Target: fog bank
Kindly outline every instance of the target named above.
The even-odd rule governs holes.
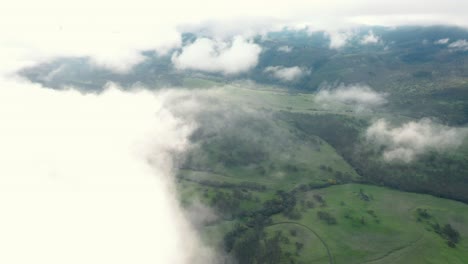
[[[173,184],[173,158],[189,147],[188,137],[195,127],[193,123],[173,114],[164,101],[174,96],[170,90],[154,94],[146,91],[124,92],[111,84],[102,94],[81,94],[73,90],[59,92],[21,81],[12,81],[4,79],[0,81],[0,128],[2,132],[0,154],[0,209],[2,213],[0,220],[0,246],[3,250],[0,259],[2,263],[170,263],[180,264],[216,262],[214,253],[202,244],[178,204]]]

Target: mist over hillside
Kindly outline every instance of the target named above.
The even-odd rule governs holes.
[[[187,33],[183,35],[184,47],[170,52],[166,55],[159,55],[153,52],[144,52],[145,61],[126,73],[116,73],[109,70],[99,69],[87,58],[64,58],[22,69],[21,74],[30,80],[59,90],[71,86],[88,91],[101,91],[108,81],[116,82],[128,89],[135,85],[144,85],[152,89],[159,89],[170,86],[183,87],[191,77],[212,80],[222,84],[244,80],[251,80],[259,84],[279,86],[294,92],[312,92],[347,85],[358,84],[367,85],[380,92],[387,93],[390,98],[389,107],[405,115],[415,118],[434,117],[445,123],[463,126],[467,121],[466,88],[468,50],[462,41],[468,38],[468,32],[461,28],[453,27],[433,26],[427,27],[409,26],[393,28],[377,27],[360,27],[343,31],[346,37],[339,47],[331,47],[334,37],[325,31],[314,31],[310,29],[289,30],[285,29],[256,36],[250,41],[238,39],[221,52],[220,45],[230,45],[230,42],[213,42],[201,33]],[[216,57],[208,58],[209,54],[203,54],[203,48],[208,48],[207,52],[220,52]],[[203,67],[196,61],[204,61],[215,68]],[[236,56],[235,52],[245,52],[246,58]],[[198,55],[190,59],[190,52]],[[237,58],[229,62],[229,56]],[[247,63],[238,66],[241,61]],[[249,54],[251,48],[255,53]]]

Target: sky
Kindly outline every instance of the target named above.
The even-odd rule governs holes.
[[[174,66],[182,70],[202,66],[205,70],[230,75],[250,70],[257,63],[255,58],[263,49],[249,39],[254,35],[286,27],[319,29],[331,32],[364,24],[392,26],[411,24],[423,25],[444,24],[468,27],[468,1],[445,0],[385,1],[360,0],[356,1],[326,1],[296,0],[284,1],[248,0],[228,1],[210,0],[188,1],[179,0],[165,1],[134,0],[130,1],[68,1],[50,0],[38,1],[16,0],[3,3],[0,12],[0,154],[2,164],[0,168],[0,235],[0,263],[164,263],[179,264],[215,262],[216,254],[204,245],[177,202],[177,195],[174,186],[174,157],[190,148],[189,135],[198,126],[194,121],[174,114],[174,98],[188,95],[167,90],[156,93],[145,91],[145,87],[132,91],[122,91],[116,84],[108,84],[103,94],[84,94],[74,90],[56,91],[25,80],[15,74],[19,69],[62,57],[89,57],[96,66],[125,73],[144,60],[141,51],[153,50],[160,54],[169,54],[174,47],[181,50],[171,55]],[[271,74],[284,81],[293,81],[307,74],[308,68],[270,68]],[[382,121],[369,134],[376,139],[393,137],[408,128],[391,128]],[[181,33],[188,29],[204,29],[210,36],[186,45],[182,44]],[[409,128],[420,127],[430,135],[434,133],[425,122],[412,124]],[[371,33],[365,42],[379,42]],[[411,148],[416,156],[423,147],[418,146]],[[399,149],[393,145],[404,144],[396,139],[390,150]],[[334,93],[327,97],[342,98]],[[239,55],[250,55],[239,61]]]

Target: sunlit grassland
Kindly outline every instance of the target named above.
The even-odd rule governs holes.
[[[347,184],[312,191],[302,194],[302,199],[313,199],[312,194],[319,194],[326,200],[326,206],[306,210],[298,222],[311,228],[327,243],[337,263],[463,263],[468,257],[468,228],[466,224],[468,220],[468,206],[462,203],[427,195],[403,192],[380,187],[356,184]],[[460,244],[455,248],[450,248],[444,239],[434,232],[429,222],[436,222],[442,225],[450,224],[459,231],[462,237]],[[317,217],[317,211],[325,211],[336,217],[337,225],[328,225]],[[431,218],[427,222],[418,220],[417,208],[427,209]],[[284,216],[280,215],[274,217],[274,222],[289,221]],[[359,194],[361,190],[366,195],[370,197],[369,201],[363,200]],[[306,264],[309,260],[305,254],[300,257]],[[316,263],[328,263],[327,259]],[[322,254],[319,249],[317,255]],[[315,247],[308,249],[314,251]]]

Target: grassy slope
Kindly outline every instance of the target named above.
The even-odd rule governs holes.
[[[465,263],[468,258],[468,206],[458,202],[434,197],[426,195],[402,192],[374,186],[354,184],[349,184],[312,191],[303,195],[306,200],[313,193],[321,194],[327,202],[327,206],[322,208],[318,207],[306,211],[298,222],[311,228],[326,241],[336,263]],[[427,223],[417,221],[416,208],[426,208],[432,216],[432,220],[444,224],[449,223],[459,231],[462,237],[461,243],[455,249],[448,247],[445,241],[433,231]],[[319,210],[330,212],[337,218],[338,225],[327,225],[318,219],[317,214]],[[323,250],[319,248],[316,253],[301,254],[299,259],[306,263],[323,255]],[[369,201],[364,201],[360,199],[358,194],[360,189],[373,198]],[[279,215],[275,217],[275,222],[290,221]],[[367,210],[374,210],[376,217],[370,215]],[[308,251],[315,251],[317,247],[310,247]],[[320,263],[328,263],[328,259],[323,259]],[[366,224],[361,223],[362,216]],[[347,213],[352,218],[346,218]],[[286,224],[286,228],[292,224]]]
[[[468,206],[458,202],[426,195],[402,192],[386,188],[367,185],[353,184],[347,184],[310,191],[299,195],[298,200],[313,200],[312,194],[320,194],[326,200],[327,206],[323,207],[318,206],[301,212],[303,216],[298,220],[289,220],[280,213],[272,218],[274,223],[288,222],[267,227],[266,231],[272,235],[279,230],[288,237],[289,242],[281,245],[283,251],[293,254],[297,263],[330,263],[325,246],[316,235],[303,226],[306,226],[316,232],[329,248],[334,263],[465,263],[468,258]],[[449,223],[461,233],[461,241],[455,249],[447,246],[446,241],[434,232],[428,223],[417,221],[417,208],[427,209],[431,216],[429,221],[436,222],[442,225]],[[237,221],[229,220],[220,220],[203,228],[204,237],[209,243],[216,245],[220,243],[225,232],[229,231]],[[212,192],[218,191],[223,188],[209,187],[190,182],[184,182],[179,185],[184,200],[192,200],[198,196],[203,203],[209,204],[209,198],[199,196],[207,189],[210,197]],[[241,206],[247,209],[255,209],[260,206],[260,202],[269,199],[273,196],[273,190],[262,192],[251,192],[260,199],[256,204],[246,200]],[[336,217],[338,223],[334,225],[328,225],[318,219],[317,211],[327,211]],[[361,188],[366,195],[373,198],[369,201],[364,201],[360,199],[358,194]],[[297,251],[295,246],[296,242],[304,244],[303,250]],[[368,210],[373,210],[376,216],[369,215]],[[296,230],[296,234],[292,235],[290,230]],[[365,225],[360,221],[364,217]],[[351,218],[345,216],[350,214]]]
[[[317,236],[308,230],[305,226],[316,232],[326,243],[332,255],[334,263],[465,263],[468,258],[468,230],[466,223],[468,219],[468,206],[464,204],[421,194],[407,193],[369,185],[347,184],[303,193],[299,195],[298,200],[313,200],[312,194],[321,194],[327,200],[327,206],[323,208],[319,207],[302,211],[302,218],[295,223],[285,223],[267,227],[266,231],[271,234],[281,230],[288,237],[289,243],[282,244],[283,250],[293,255],[297,263],[331,263],[324,245]],[[333,177],[326,172],[318,169],[319,164],[324,164],[335,169],[346,170],[354,173],[353,169],[343,160],[329,144],[324,141],[319,152],[312,147],[304,146],[296,148],[294,159],[308,166],[308,175],[298,175],[291,177],[288,172],[278,173],[281,177],[269,175],[261,176],[247,168],[221,168],[218,173],[182,170],[180,174],[182,178],[179,185],[183,201],[187,202],[196,197],[204,203],[209,204],[215,192],[224,189],[195,183],[191,180],[209,180],[238,184],[244,182],[256,182],[268,188],[263,192],[251,191],[258,202],[246,201],[240,204],[243,209],[258,209],[262,202],[272,198],[277,189],[290,190],[300,183],[307,183],[315,181],[325,181]],[[348,109],[340,109],[324,110],[315,105],[311,94],[289,94],[283,90],[272,87],[263,87],[256,89],[235,85],[226,87],[221,94],[228,100],[242,102],[256,108],[274,111],[287,111],[319,114],[323,113],[350,114]],[[442,225],[449,223],[462,234],[461,243],[454,249],[447,246],[446,241],[433,231],[428,223],[417,222],[416,208],[427,208],[432,216],[431,221],[436,221]],[[205,234],[210,243],[216,244],[221,241],[223,233],[227,232],[235,221],[221,221],[204,227]],[[317,213],[320,210],[329,212],[337,218],[338,225],[327,225],[318,219]],[[360,200],[358,195],[360,188],[373,199],[368,202]],[[274,223],[292,222],[281,214],[274,216]],[[275,164],[279,162],[281,153],[264,162]],[[304,244],[303,249],[297,251],[295,242]],[[376,217],[369,214],[368,210],[374,210]],[[375,116],[384,116],[387,114],[374,113]],[[297,231],[293,237],[291,230]],[[402,116],[393,118],[408,119]],[[269,163],[262,166],[268,167]]]
[[[298,184],[303,183],[323,183],[335,178],[335,172],[339,171],[351,175],[352,179],[357,179],[358,176],[351,166],[342,159],[330,145],[321,140],[320,147],[306,143],[302,145],[294,144],[283,152],[278,152],[271,154],[268,159],[257,164],[255,164],[255,168],[251,166],[240,166],[228,167],[221,165],[214,167],[214,171],[196,171],[184,170],[180,173],[187,177],[195,177],[199,179],[206,179],[231,182],[256,182],[260,184],[268,186],[274,189],[291,189]],[[265,168],[266,172],[261,175],[254,169],[260,167]],[[322,170],[319,166],[325,166],[333,168],[332,172]],[[292,170],[286,165],[294,165],[297,170]],[[217,151],[223,151],[222,148],[213,148]]]
[[[284,136],[282,144],[277,144],[274,139],[268,139],[269,131],[265,131],[261,137],[265,137],[268,144],[269,156],[267,160],[259,162],[254,166],[239,166],[227,167],[212,159],[212,156],[217,157],[221,155],[204,156],[204,153],[200,153],[194,158],[197,162],[210,165],[210,171],[198,171],[182,170],[180,175],[193,178],[232,182],[244,182],[253,181],[270,187],[276,190],[281,189],[288,190],[301,183],[322,183],[334,178],[334,174],[338,171],[348,174],[355,180],[359,177],[351,166],[325,141],[316,136],[310,141],[297,138],[291,131],[290,125],[279,121],[275,123],[277,133]],[[218,94],[222,100],[227,100],[233,104],[240,103],[244,104],[255,109],[262,109],[272,113],[281,110],[311,113],[320,113],[324,111],[315,109],[314,94],[290,94],[284,90],[269,86],[257,86],[253,88],[235,84],[224,86]],[[218,141],[211,140],[210,150],[214,152],[228,151],[222,146],[217,146]],[[333,168],[333,172],[327,172],[320,169],[321,165]],[[265,175],[260,175],[255,169],[259,167],[265,168]],[[297,167],[297,171],[287,170],[286,165],[293,165]],[[343,111],[339,113],[347,114]]]

